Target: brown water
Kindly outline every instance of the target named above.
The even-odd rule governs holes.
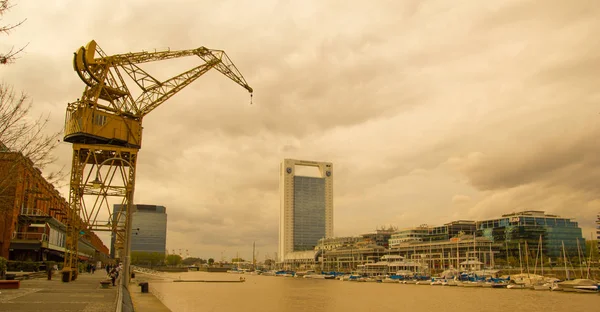
[[[460,312],[477,311],[528,312],[541,311],[545,312],[554,311],[600,311],[600,295],[543,291],[433,286],[425,285],[411,285],[391,283],[362,283],[333,280],[321,280],[283,277],[243,275],[224,273],[189,272],[187,273],[167,273],[162,276],[173,279],[195,280],[238,280],[241,275],[247,280],[243,283],[197,283],[150,280],[150,290],[170,309],[177,312],[194,311],[325,311],[330,312],[347,311],[453,311]]]

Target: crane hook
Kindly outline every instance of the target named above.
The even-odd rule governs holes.
[[[253,104],[252,100],[253,96],[253,93],[250,93],[251,98],[250,101],[251,106]]]

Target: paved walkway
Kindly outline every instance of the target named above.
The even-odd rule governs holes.
[[[99,271],[94,274],[85,273],[79,274],[77,280],[67,283],[63,283],[60,279],[60,275],[55,274],[50,281],[44,278],[21,280],[20,289],[4,289],[0,290],[0,311],[29,311],[98,312],[112,312],[116,310],[117,291],[117,287],[110,286],[108,289],[102,289],[99,282],[107,277],[103,271]]]
[[[117,307],[117,291],[119,286],[111,286],[107,289],[102,289],[99,282],[106,279],[105,271],[99,270],[95,274],[83,273],[79,274],[77,280],[67,283],[62,282],[59,274],[55,274],[50,281],[46,277],[20,280],[20,289],[0,289],[0,311],[11,311],[86,312],[115,312]],[[141,287],[137,284],[142,281],[147,281],[151,283],[154,279],[152,276],[138,273],[138,279],[132,279],[129,289],[132,303],[135,311],[144,312],[171,312],[164,304],[151,293],[141,293]]]

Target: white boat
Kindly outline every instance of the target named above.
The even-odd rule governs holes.
[[[576,280],[571,280],[560,282],[556,284],[558,288],[557,290],[567,291],[574,292],[591,292],[596,293],[600,291],[598,282],[588,279],[574,279]]]
[[[315,271],[313,270],[309,270],[307,271],[300,271],[296,272],[295,277],[305,277],[307,275],[315,274]]]
[[[541,291],[543,290],[548,291],[552,289],[552,284],[550,283],[545,283],[541,284],[537,284],[532,286],[532,290]]]
[[[320,274],[307,274],[309,275],[305,275],[304,278],[319,279],[334,279],[335,277],[334,275]]]

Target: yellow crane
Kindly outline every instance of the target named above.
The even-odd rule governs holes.
[[[130,248],[132,202],[134,191],[137,157],[142,141],[142,121],[144,117],[175,94],[211,69],[215,69],[246,89],[252,96],[253,90],[224,51],[204,48],[174,51],[168,50],[163,51],[126,53],[109,56],[92,40],[85,47],[81,47],[74,53],[73,68],[86,86],[80,99],[67,105],[65,123],[64,140],[73,144],[73,152],[66,236],[66,248],[62,280],[66,282],[76,279],[79,257],[92,256],[89,249],[79,249],[79,238],[89,235],[91,231],[111,231],[115,247],[121,253],[114,256],[124,258],[124,276],[129,277],[129,256],[127,252]],[[164,81],[160,81],[141,68],[140,64],[179,58],[197,56],[201,64]],[[123,75],[130,77],[128,83],[140,89],[139,96],[133,97]],[[111,204],[119,204],[119,209],[111,209]],[[99,216],[107,216],[103,221]]]

